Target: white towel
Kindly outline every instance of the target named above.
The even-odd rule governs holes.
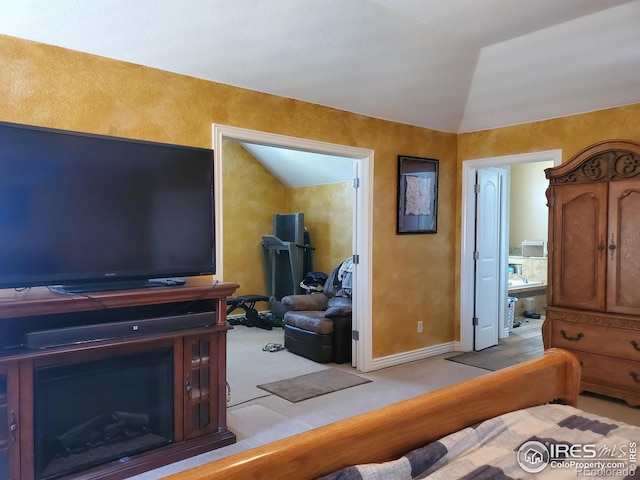
[[[352,293],[352,282],[353,262],[353,258],[349,256],[342,264],[339,269],[338,274],[338,279],[341,283],[341,288],[338,293],[339,297],[341,293],[342,293],[351,299]]]

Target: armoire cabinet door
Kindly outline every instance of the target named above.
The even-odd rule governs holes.
[[[612,312],[640,315],[640,185],[638,180],[628,180],[609,183],[609,230],[607,254],[609,260],[607,276],[607,311]]]
[[[605,309],[606,292],[605,288],[607,251],[607,183],[602,183],[558,185],[553,190],[552,207],[552,241],[553,249],[551,253],[552,266],[552,285],[553,305],[601,311]]]

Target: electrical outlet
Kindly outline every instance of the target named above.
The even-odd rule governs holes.
[[[423,333],[423,321],[418,321],[417,324],[417,332],[419,333]]]

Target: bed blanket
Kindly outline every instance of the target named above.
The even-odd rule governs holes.
[[[569,406],[552,404],[534,407],[505,414],[456,432],[415,450],[396,460],[379,464],[370,464],[347,467],[321,478],[324,480],[397,480],[430,479],[439,480],[462,479],[507,479],[528,478],[537,479],[616,478],[627,479],[640,478],[640,472],[635,471],[639,462],[636,445],[640,442],[640,428],[590,414]]]

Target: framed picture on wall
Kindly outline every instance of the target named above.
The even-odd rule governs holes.
[[[435,159],[398,155],[398,171],[397,234],[432,234],[437,232],[438,176],[439,161]]]

